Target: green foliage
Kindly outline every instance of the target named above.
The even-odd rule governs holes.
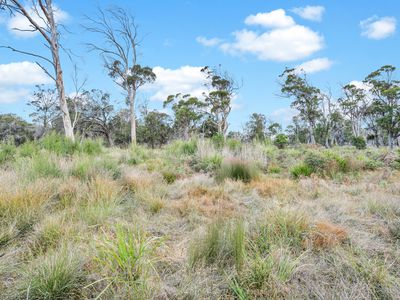
[[[142,163],[146,161],[149,157],[147,152],[145,148],[138,145],[133,145],[130,149],[128,161],[127,160],[128,164],[133,165],[137,165]]]
[[[125,284],[129,289],[133,289],[133,293],[137,295],[146,291],[146,281],[152,270],[154,261],[153,256],[154,252],[159,245],[159,240],[155,238],[150,238],[140,231],[132,231],[117,225],[115,237],[106,239],[99,250],[98,262],[108,270],[110,276],[111,284]]]
[[[204,235],[192,242],[189,251],[189,262],[190,266],[194,267],[200,264],[209,265],[216,264],[221,267],[229,265],[235,265],[237,269],[240,269],[244,261],[245,253],[245,231],[243,222],[239,221],[224,223],[220,221],[216,221],[208,226]]]
[[[8,143],[6,144],[0,144],[0,165],[13,161],[16,153],[16,147],[12,144]]]
[[[285,148],[288,144],[288,137],[284,134],[279,134],[275,137],[274,141],[274,145],[280,149],[281,149]]]
[[[162,175],[164,180],[167,184],[171,184],[175,182],[177,180],[177,176],[178,177],[176,173],[172,171],[170,171],[166,170],[162,172]]]
[[[225,143],[225,139],[223,135],[218,133],[213,136],[212,136],[211,140],[213,144],[216,149],[222,149],[224,147]]]
[[[76,142],[74,142],[69,139],[54,132],[50,134],[45,136],[40,142],[40,144],[42,148],[59,155],[71,155],[79,151],[79,144]]]
[[[216,175],[216,181],[221,182],[228,178],[234,180],[238,181],[239,180],[248,183],[252,180],[258,178],[260,171],[254,164],[237,159],[234,159],[223,162]]]
[[[31,265],[29,269],[25,274],[18,290],[19,294],[19,298],[34,299],[46,299],[50,300],[57,299],[75,299],[80,297],[86,279],[86,275],[84,271],[82,261],[70,250],[65,249],[56,251],[50,255],[43,257],[39,257],[35,263]]]
[[[197,151],[197,141],[196,139],[192,139],[188,141],[184,141],[180,140],[175,141],[168,146],[169,151],[174,154],[178,156],[186,155],[184,156],[194,155]]]
[[[22,157],[32,157],[36,155],[39,151],[39,148],[37,143],[35,142],[27,142],[23,144],[18,148],[19,150],[19,155]]]
[[[85,139],[81,144],[81,151],[86,154],[91,155],[96,155],[101,154],[103,150],[102,141],[100,140],[95,140]]]
[[[55,159],[52,157],[43,153],[41,153],[36,155],[31,159],[30,163],[30,167],[28,170],[28,177],[32,180],[42,177],[60,177],[62,176],[62,172],[60,168],[58,166]]]
[[[365,139],[361,136],[356,137],[355,135],[353,138],[352,136],[351,144],[355,147],[360,150],[366,149],[367,144],[366,143]]]
[[[306,164],[303,163],[294,167],[290,170],[291,176],[296,179],[298,179],[302,177],[306,177],[310,176],[313,172],[312,168],[310,167]]]
[[[222,163],[223,159],[222,155],[218,154],[213,155],[202,158],[198,161],[195,161],[193,168],[196,171],[213,172],[220,168]]]
[[[241,141],[237,139],[230,138],[226,140],[226,145],[230,151],[237,152],[241,150],[243,145],[242,145]]]

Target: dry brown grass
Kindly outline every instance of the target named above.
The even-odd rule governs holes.
[[[267,198],[276,197],[283,198],[287,198],[291,192],[296,189],[296,183],[290,179],[284,178],[279,178],[267,177],[269,178],[263,177],[265,178],[259,179],[254,181],[249,184],[249,188],[256,190],[261,197]]]
[[[307,240],[307,244],[313,248],[322,249],[328,249],[344,243],[348,238],[348,233],[344,228],[325,221],[321,221],[316,223],[312,231]]]

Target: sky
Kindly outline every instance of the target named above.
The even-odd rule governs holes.
[[[288,67],[306,71],[311,82],[323,90],[331,90],[336,97],[340,97],[340,86],[353,81],[361,81],[370,73],[383,65],[390,64],[400,68],[400,37],[398,28],[400,19],[400,0],[354,0],[350,1],[276,0],[127,0],[111,1],[101,0],[93,1],[59,0],[55,2],[57,9],[57,20],[66,28],[62,33],[62,45],[72,52],[71,58],[63,52],[62,58],[67,94],[73,93],[73,64],[77,65],[80,79],[87,78],[86,89],[98,88],[110,93],[119,107],[124,107],[124,94],[108,76],[101,57],[86,46],[86,42],[101,43],[102,39],[84,30],[82,24],[90,25],[86,16],[95,17],[97,6],[107,8],[117,5],[131,12],[135,16],[141,39],[139,64],[153,67],[158,79],[154,84],[143,87],[138,96],[138,103],[148,101],[150,108],[162,110],[162,101],[169,95],[182,92],[200,96],[204,88],[204,78],[199,70],[204,66],[222,66],[242,85],[234,100],[230,120],[230,130],[241,130],[252,113],[262,113],[272,120],[287,126],[295,112],[290,107],[290,100],[280,97],[279,75]],[[31,57],[12,52],[0,47],[0,113],[15,113],[28,119],[31,112],[27,103],[36,84],[53,84]],[[38,34],[17,32],[11,28],[27,26],[22,17],[12,17],[0,12],[0,46],[12,46],[18,49],[31,51],[48,56],[47,50]]]

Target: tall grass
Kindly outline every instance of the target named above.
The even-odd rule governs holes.
[[[216,174],[216,178],[217,182],[221,182],[226,179],[230,179],[238,181],[242,181],[248,183],[259,176],[260,171],[256,166],[251,163],[244,161],[236,159],[231,159],[223,162],[220,168]]]
[[[29,267],[24,274],[17,291],[18,298],[23,299],[47,299],[51,300],[58,299],[77,299],[80,297],[86,278],[82,259],[70,249],[61,249],[43,257],[38,257]]]

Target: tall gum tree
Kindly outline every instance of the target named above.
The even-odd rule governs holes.
[[[29,28],[13,28],[17,31],[30,32],[36,32],[40,34],[45,41],[45,45],[49,50],[51,54],[51,58],[38,54],[13,48],[12,46],[1,46],[15,52],[37,58],[36,63],[50,78],[54,80],[57,88],[59,105],[65,133],[66,137],[74,141],[74,133],[68,108],[67,99],[66,99],[64,82],[62,66],[60,56],[60,35],[56,15],[56,10],[52,0],[33,0],[29,2],[15,0],[0,0],[0,9],[10,13],[12,15],[20,15],[24,17],[29,24]],[[44,63],[50,64],[50,68],[45,67]],[[24,4],[29,3],[29,7]]]
[[[98,52],[101,54],[104,60],[105,67],[108,72],[109,76],[113,78],[115,83],[121,87],[126,92],[127,102],[130,114],[131,138],[131,143],[136,145],[136,117],[135,106],[136,96],[139,88],[148,83],[155,82],[156,76],[150,67],[138,65],[138,49],[140,45],[138,35],[138,27],[133,16],[121,8],[106,9],[106,10],[99,8],[97,18],[95,19],[87,17],[92,25],[83,25],[87,30],[102,37],[103,41],[98,44],[92,43],[88,43],[90,50]]]

